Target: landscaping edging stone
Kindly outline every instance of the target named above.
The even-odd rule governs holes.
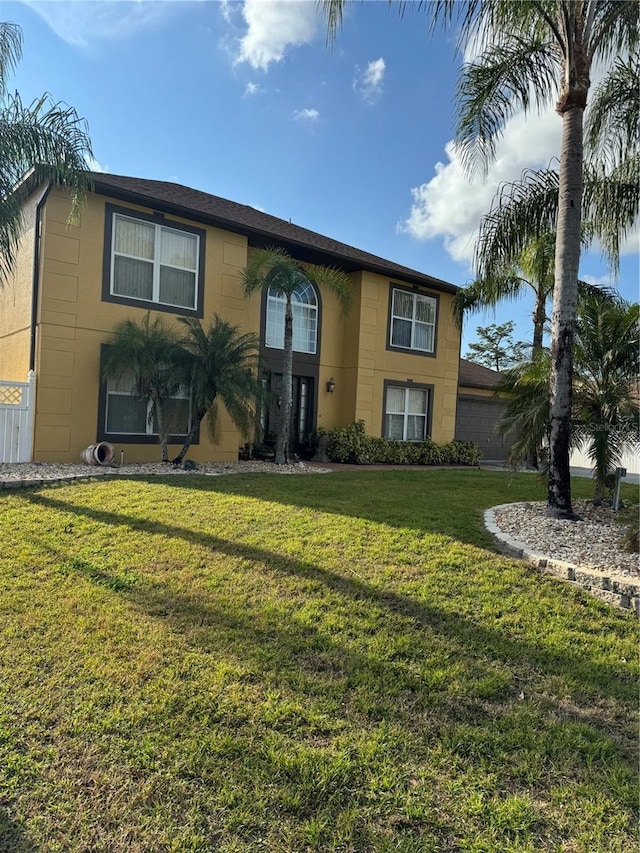
[[[583,567],[564,560],[553,559],[508,535],[499,528],[496,521],[496,511],[505,510],[516,506],[516,504],[504,504],[486,510],[484,514],[484,526],[495,540],[498,550],[507,555],[519,559],[523,559],[535,565],[545,573],[552,575],[586,591],[609,604],[624,609],[630,609],[640,618],[640,584],[630,581],[627,576]]]

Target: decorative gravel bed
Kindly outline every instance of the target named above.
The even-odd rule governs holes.
[[[596,507],[590,501],[574,500],[574,512],[583,519],[579,522],[564,521],[546,517],[546,504],[542,502],[513,504],[495,508],[494,513],[496,526],[529,550],[546,555],[550,559],[563,561],[596,571],[630,577],[640,577],[638,555],[625,551],[622,543],[623,527],[618,515],[606,507]]]
[[[198,463],[185,467],[159,463],[133,464],[106,466],[92,466],[84,464],[62,464],[38,462],[14,464],[0,464],[0,485],[4,482],[18,482],[31,483],[45,481],[84,478],[91,476],[135,475],[139,476],[156,475],[187,475],[195,473],[214,476],[247,473],[305,474],[314,473],[327,473],[326,469],[300,462],[283,465],[276,465],[270,462],[253,460],[233,463]]]

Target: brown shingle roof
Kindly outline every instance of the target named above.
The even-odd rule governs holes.
[[[459,378],[458,382],[459,386],[492,389],[502,377],[502,374],[486,367],[461,358],[459,369]]]
[[[98,193],[213,225],[248,236],[249,245],[260,246],[276,243],[282,244],[300,260],[329,265],[339,265],[349,272],[363,269],[405,281],[452,293],[458,289],[455,285],[376,256],[247,206],[175,183],[103,173],[91,173],[94,189]]]

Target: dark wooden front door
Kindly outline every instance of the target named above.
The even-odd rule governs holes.
[[[290,453],[299,453],[314,428],[313,420],[314,404],[314,377],[293,375],[293,401],[290,425],[290,440],[289,449]],[[282,381],[282,374],[272,374],[270,380],[270,402],[268,409],[266,428],[268,433],[275,434],[279,425],[281,413]]]

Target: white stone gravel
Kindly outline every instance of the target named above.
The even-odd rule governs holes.
[[[495,509],[495,523],[498,528],[531,551],[546,555],[549,559],[565,561],[582,567],[629,577],[640,577],[638,556],[623,549],[623,526],[619,518],[610,508],[593,506],[589,501],[573,501],[574,512],[583,519],[577,522],[549,518],[546,514],[546,504],[542,502],[513,504]]]
[[[147,463],[106,466],[92,466],[84,464],[61,464],[40,462],[13,464],[0,464],[0,481],[14,482],[21,481],[26,483],[46,480],[84,478],[91,476],[126,476],[171,475],[182,476],[192,474],[201,474],[213,476],[243,473],[309,474],[314,473],[328,473],[327,469],[300,462],[286,465],[277,465],[273,463],[253,460],[240,462],[197,463],[197,467],[193,469],[161,463]]]

